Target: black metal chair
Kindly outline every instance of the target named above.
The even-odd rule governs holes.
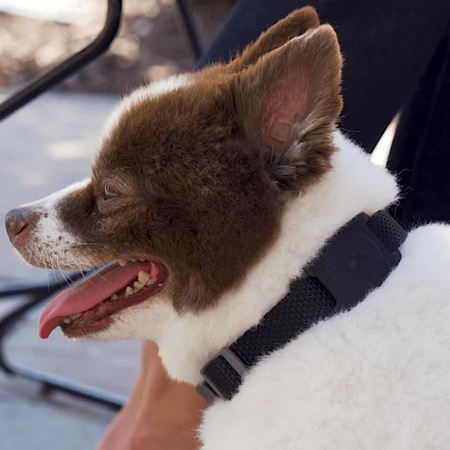
[[[124,397],[84,384],[43,372],[16,365],[10,362],[7,358],[5,348],[5,338],[12,330],[17,321],[30,310],[48,299],[59,290],[65,286],[65,282],[61,280],[50,284],[31,284],[9,285],[0,290],[0,299],[11,297],[24,297],[29,300],[0,319],[0,369],[9,375],[30,379],[41,383],[43,393],[49,394],[53,391],[60,391],[118,410],[122,407],[125,401]],[[107,0],[108,5],[106,18],[104,26],[96,38],[82,50],[64,61],[56,67],[34,80],[0,104],[0,121],[7,117],[85,66],[106,51],[118,33],[122,15],[122,0]],[[202,52],[200,42],[188,0],[176,0],[179,11],[195,58],[199,58]],[[77,274],[70,276],[74,280],[80,278],[83,274]]]

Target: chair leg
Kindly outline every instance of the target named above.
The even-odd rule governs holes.
[[[11,376],[17,376],[41,383],[42,387],[42,394],[49,395],[54,391],[58,391],[102,405],[114,410],[120,410],[126,401],[125,397],[81,383],[61,377],[14,364],[9,361],[6,355],[5,346],[5,338],[9,335],[20,318],[29,311],[43,302],[48,299],[49,295],[60,289],[65,284],[61,282],[51,285],[19,286],[0,291],[0,298],[2,298],[26,294],[31,299],[26,303],[19,306],[0,320],[0,370]],[[78,279],[82,275],[77,275]]]
[[[191,5],[189,4],[189,0],[177,0],[177,4],[183,23],[187,35],[194,55],[197,61],[201,57],[202,53],[202,47],[193,15]]]

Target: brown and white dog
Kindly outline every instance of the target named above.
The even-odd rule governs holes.
[[[170,377],[197,385],[201,380],[199,369],[221,348],[228,345],[259,321],[288,292],[290,280],[296,278],[340,227],[361,212],[372,214],[396,200],[398,190],[394,179],[386,170],[371,164],[367,156],[335,129],[343,103],[340,92],[342,59],[336,35],[329,25],[321,25],[313,8],[302,8],[275,25],[227,65],[217,65],[141,88],[125,99],[111,118],[90,179],[10,212],[6,220],[9,237],[24,259],[37,267],[57,266],[69,270],[89,269],[108,264],[99,274],[59,294],[46,308],[40,322],[40,336],[46,339],[58,325],[67,336],[102,339],[133,338],[156,341]],[[402,248],[403,260],[384,283],[354,309],[321,323],[258,363],[247,375],[238,394],[230,402],[218,401],[206,411],[201,433],[205,449],[426,449],[450,448],[450,416],[450,282],[446,281],[450,262],[450,230],[445,225],[431,225],[412,231]]]

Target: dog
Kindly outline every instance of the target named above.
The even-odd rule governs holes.
[[[18,252],[29,263],[40,268],[55,265],[67,270],[89,270],[108,265],[85,282],[62,291],[46,308],[40,320],[40,336],[46,339],[57,326],[70,338],[155,340],[162,360],[171,378],[198,386],[203,365],[260,321],[288,293],[291,281],[300,275],[338,230],[361,212],[371,215],[395,203],[400,193],[394,177],[383,168],[373,165],[366,154],[337,129],[342,106],[341,89],[342,55],[333,27],[321,24],[314,8],[299,9],[273,26],[229,63],[212,65],[196,73],[177,76],[138,89],[120,104],[107,124],[91,178],[52,195],[9,212],[6,218],[7,233]],[[412,230],[401,247],[402,260],[385,281],[354,308],[319,322],[278,350],[263,357],[247,374],[232,401],[218,399],[206,410],[199,433],[205,450],[239,449],[450,449],[450,280],[450,228],[443,224],[429,224]]]

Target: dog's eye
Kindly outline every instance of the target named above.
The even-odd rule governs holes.
[[[108,201],[111,200],[120,196],[120,193],[119,193],[112,188],[110,184],[107,183],[104,185],[102,198],[104,201]]]

